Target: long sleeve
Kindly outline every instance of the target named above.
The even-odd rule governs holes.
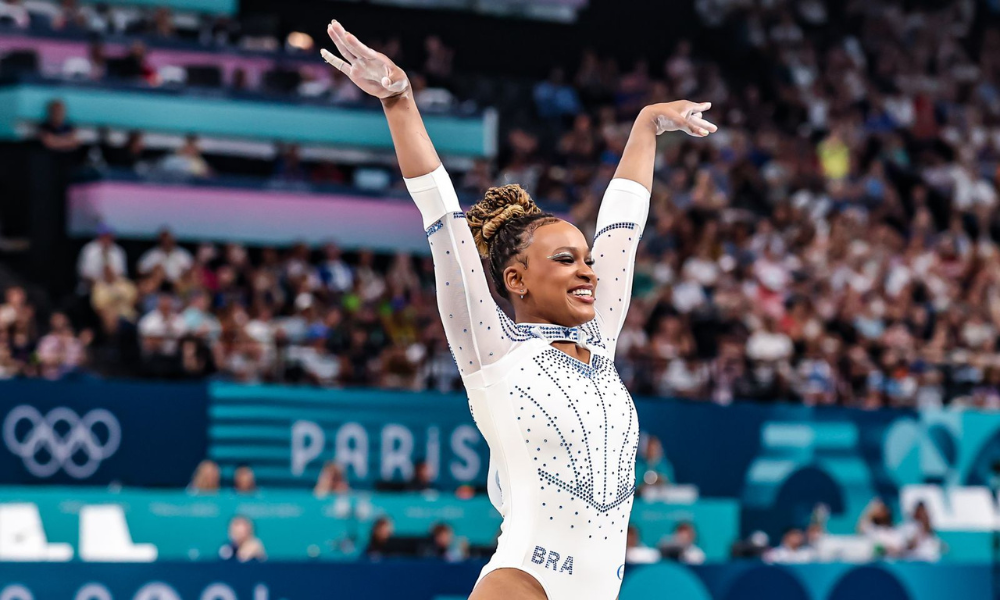
[[[434,261],[437,299],[446,335],[457,364],[463,376],[467,376],[502,358],[511,346],[510,338],[505,333],[504,321],[506,317],[495,303],[489,288],[483,266],[451,181],[442,165],[435,170],[423,176],[405,179],[408,191],[421,213]]]
[[[608,342],[607,346],[612,355],[630,303],[636,253],[648,214],[650,194],[643,185],[631,180],[618,178],[611,181],[603,199],[599,210],[592,254],[595,260],[594,269],[598,278],[598,284],[595,304],[596,320],[603,336]]]

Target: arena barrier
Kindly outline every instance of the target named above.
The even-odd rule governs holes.
[[[328,390],[215,383],[209,386],[90,382],[0,382],[0,425],[16,419],[14,434],[0,444],[0,484],[61,483],[185,486],[198,460],[207,455],[220,461],[227,476],[242,461],[252,465],[262,485],[311,488],[324,461],[341,462],[354,488],[371,489],[379,480],[406,480],[417,460],[426,460],[436,474],[438,487],[448,490],[463,484],[484,485],[488,463],[486,445],[473,426],[464,395],[366,390]],[[952,560],[988,560],[991,527],[996,515],[995,494],[987,489],[993,480],[992,464],[1000,455],[1000,415],[970,411],[857,410],[739,403],[724,408],[708,403],[641,398],[636,401],[643,431],[660,437],[677,482],[698,487],[701,498],[736,499],[741,505],[741,532],[763,529],[774,536],[791,524],[804,524],[817,502],[830,507],[829,530],[837,535],[852,532],[860,510],[874,496],[883,495],[895,509],[903,486],[930,483],[952,488],[974,487],[975,507],[962,521],[934,515]],[[95,443],[76,443],[73,458],[86,468],[69,465],[63,435],[76,420],[57,424],[62,434],[42,436],[62,452],[55,465],[41,471],[32,463],[46,461],[45,452],[30,453],[26,435],[43,435],[61,408],[69,408],[79,421],[98,408],[112,414],[121,427],[120,446],[112,451],[99,413],[90,417]]]
[[[466,598],[478,575],[482,563],[449,564],[433,561],[393,561],[376,563],[290,563],[269,562],[258,564],[206,563],[133,565],[68,563],[56,565],[0,563],[0,597],[9,600],[308,600],[333,597],[342,598],[429,600],[457,600]],[[990,569],[988,565],[877,564],[868,566],[816,565],[773,567],[750,563],[735,563],[690,568],[672,563],[625,569],[621,600],[656,600],[675,597],[687,600],[860,600],[929,600],[978,599],[990,597]]]
[[[351,560],[363,555],[373,521],[384,515],[392,518],[397,536],[425,537],[436,523],[451,524],[457,536],[473,546],[492,547],[499,532],[500,517],[483,494],[464,500],[449,493],[355,493],[316,498],[306,490],[270,490],[247,496],[226,492],[215,494],[190,494],[184,491],[128,490],[117,492],[91,488],[27,487],[0,489],[0,560],[169,561],[215,561],[226,538],[228,521],[235,515],[250,517],[269,557],[280,561]],[[682,521],[694,523],[699,532],[699,543],[710,560],[724,560],[738,531],[739,506],[734,500],[706,499],[687,504],[636,501],[632,522],[639,526],[645,542],[654,546]]]

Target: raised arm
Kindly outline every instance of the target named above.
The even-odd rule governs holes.
[[[651,191],[655,159],[656,137],[662,133],[674,131],[683,131],[694,137],[704,137],[716,131],[717,127],[703,118],[703,112],[711,108],[711,103],[696,103],[685,100],[649,105],[642,109],[634,124],[614,177],[634,181]]]
[[[682,100],[669,103],[651,105],[644,108],[634,124],[614,178],[608,187],[599,210],[593,252],[595,262],[594,269],[599,281],[595,309],[602,336],[607,339],[609,348],[613,351],[627,312],[631,294],[635,256],[648,214],[656,150],[656,136],[669,131],[683,131],[695,137],[704,137],[717,130],[716,126],[703,119],[702,112],[710,108],[710,103],[696,103]]]
[[[434,148],[412,96],[406,74],[388,58],[364,45],[334,20],[327,29],[344,60],[324,50],[322,55],[326,61],[343,72],[364,91],[381,99],[400,167],[410,194],[421,213],[434,261],[438,304],[447,337],[461,374],[467,376],[500,359],[510,347],[510,341],[504,332],[504,317],[493,300],[479,255],[452,184]]]
[[[333,20],[328,27],[328,33],[335,44],[343,59],[324,49],[320,53],[328,63],[340,70],[365,92],[381,100],[388,122],[399,164],[404,178],[414,178],[430,173],[442,164],[431,141],[413,99],[408,79],[404,71],[383,54],[375,51],[359,41],[356,36],[346,31],[338,21]]]

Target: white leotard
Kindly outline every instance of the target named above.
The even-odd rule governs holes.
[[[633,403],[614,366],[615,344],[628,309],[636,249],[648,211],[649,192],[636,181],[613,179],[602,202],[592,251],[599,283],[595,293],[595,320],[578,327],[512,322],[493,301],[478,252],[447,173],[443,167],[405,183],[422,214],[434,261],[438,302],[447,337],[467,389],[472,416],[490,447],[489,496],[504,520],[497,550],[479,578],[498,568],[517,568],[538,579],[550,600],[614,600],[620,587],[635,479],[635,458],[639,429]],[[552,341],[572,340],[591,351],[589,365],[551,346]]]

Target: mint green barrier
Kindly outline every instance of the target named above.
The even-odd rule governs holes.
[[[188,95],[163,92],[68,86],[40,83],[22,83],[0,89],[0,139],[16,139],[19,123],[44,121],[47,102],[59,98],[67,104],[69,122],[81,125],[185,134],[194,133],[202,136],[358,147],[391,150],[392,142],[384,115],[380,110]],[[488,114],[476,117],[425,115],[425,122],[439,152],[446,155],[493,156],[496,148],[496,120]]]
[[[229,492],[216,495],[192,495],[182,491],[131,490],[116,492],[88,488],[0,488],[0,506],[27,502],[37,506],[48,544],[67,543],[74,547],[73,558],[79,558],[81,507],[111,504],[121,506],[133,544],[155,544],[158,560],[215,560],[219,547],[225,543],[229,518],[237,514],[251,517],[270,557],[277,560],[342,559],[357,557],[365,548],[371,523],[383,513],[392,517],[398,535],[418,536],[427,534],[433,523],[445,522],[453,526],[457,535],[476,545],[491,545],[499,531],[500,517],[484,496],[463,500],[447,495],[360,493],[317,499],[306,491],[263,492],[252,496],[239,496]],[[727,500],[708,500],[689,505],[654,504],[637,500],[632,519],[641,529],[645,542],[654,544],[681,520],[694,522],[699,531],[699,542],[710,560],[723,560],[738,531],[738,504]]]

